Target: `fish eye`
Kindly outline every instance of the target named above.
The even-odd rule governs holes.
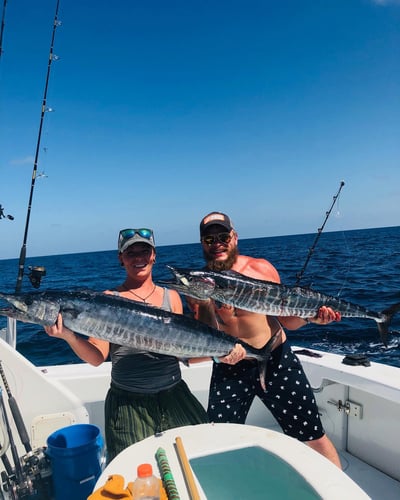
[[[201,280],[204,284],[208,285],[215,286],[215,282],[214,279],[213,279],[209,277],[202,277]]]

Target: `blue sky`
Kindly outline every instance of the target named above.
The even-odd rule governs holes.
[[[118,229],[128,227],[153,227],[158,245],[197,242],[200,217],[215,209],[230,214],[241,238],[317,232],[342,179],[346,184],[324,230],[329,231],[400,225],[400,1],[346,0],[248,0],[244,1],[172,0],[61,0],[54,49],[59,60],[52,62],[46,105],[55,111],[45,114],[37,170],[46,174],[36,179],[26,253],[31,256],[115,249]],[[17,257],[22,243],[37,139],[56,0],[12,0],[7,3],[0,71],[0,202],[15,220],[0,219],[0,259]]]

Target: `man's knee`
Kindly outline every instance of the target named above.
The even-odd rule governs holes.
[[[327,436],[328,435],[324,435],[320,438],[315,440],[305,442],[306,444],[314,450],[321,454],[341,469],[341,465],[339,457],[335,447],[331,441]]]

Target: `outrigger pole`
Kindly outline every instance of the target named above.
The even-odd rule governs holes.
[[[316,237],[312,245],[309,250],[306,260],[300,272],[296,274],[297,279],[295,285],[299,285],[307,266],[310,259],[313,253],[319,239],[326,223],[336,202],[339,195],[345,183],[344,181],[341,181],[340,186],[337,192],[333,197],[333,201],[331,205],[329,210],[326,212],[326,216],[322,226],[318,228]]]
[[[48,111],[46,104],[48,86],[50,75],[51,65],[54,58],[53,50],[56,28],[61,24],[58,20],[59,0],[57,0],[56,10],[55,13],[50,48],[45,86],[42,104],[41,115],[35,156],[33,168],[30,195],[28,204],[25,228],[23,242],[20,253],[19,264],[19,269],[15,291],[16,293],[20,292],[23,278],[26,255],[26,248],[29,226],[30,216],[35,183],[36,178],[38,161],[44,117],[46,111]]]

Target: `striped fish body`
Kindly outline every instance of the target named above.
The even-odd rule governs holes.
[[[322,305],[328,306],[341,313],[342,317],[353,317],[373,319],[382,323],[386,318],[384,314],[370,311],[362,307],[307,288],[296,286],[292,287],[272,282],[250,278],[233,271],[224,271],[218,272],[212,271],[177,269],[170,267],[178,281],[177,284],[171,282],[170,287],[176,289],[189,296],[200,299],[211,298],[215,300],[247,311],[274,316],[295,316],[305,318],[313,317]]]
[[[386,344],[387,340],[388,326],[393,316],[400,308],[400,303],[394,305],[382,312],[375,312],[358,305],[310,289],[297,286],[290,287],[282,284],[250,278],[233,271],[218,271],[179,269],[168,266],[175,276],[176,281],[167,285],[185,295],[202,300],[209,298],[222,303],[241,309],[256,313],[275,316],[295,316],[303,318],[315,317],[321,306],[327,306],[340,313],[342,317],[372,319],[377,322],[382,341]]]
[[[141,350],[154,352],[173,356],[184,359],[202,357],[225,356],[240,340],[193,319],[117,296],[88,291],[70,292],[47,291],[27,294],[0,294],[0,299],[6,301],[9,307],[0,309],[0,315],[12,317],[21,321],[47,326],[54,325],[59,311],[62,315],[64,325],[75,332],[101,339],[117,344],[129,346]],[[265,362],[267,353],[243,343],[249,356]]]

